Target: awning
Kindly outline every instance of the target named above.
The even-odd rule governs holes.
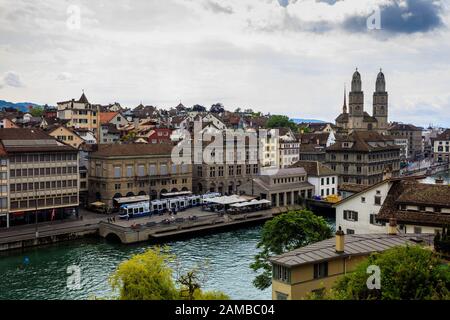
[[[182,191],[178,192],[174,192],[161,194],[161,196],[166,197],[172,197],[188,195],[192,194],[192,192],[190,191]]]
[[[224,196],[207,199],[204,200],[205,202],[212,203],[216,204],[227,205],[244,202],[248,201],[249,200],[236,195],[233,195],[229,196]]]
[[[113,199],[119,204],[126,203],[142,202],[151,200],[149,199],[151,198],[147,195],[142,195],[140,196],[125,197]]]
[[[272,202],[271,201],[264,199],[260,200],[253,200],[248,202],[244,202],[240,203],[232,204],[231,207],[239,208],[246,207],[254,205],[268,204]]]

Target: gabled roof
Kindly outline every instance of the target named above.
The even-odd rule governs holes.
[[[119,112],[100,112],[100,123],[103,124],[110,122],[113,118],[119,114]]]
[[[393,217],[400,223],[410,223],[423,225],[440,226],[450,225],[450,215],[444,213],[434,212],[402,210],[400,206],[409,204],[415,206],[446,208],[450,208],[450,186],[438,185],[419,183],[416,181],[402,181],[394,182],[378,214],[377,219],[382,220],[388,220]]]
[[[336,175],[336,174],[332,169],[317,161],[304,161],[300,160],[290,166],[291,168],[295,167],[299,167],[304,168],[308,176],[312,176],[316,177],[323,176],[329,176]]]
[[[350,134],[345,136],[336,136],[336,141],[334,144],[327,148],[327,151],[350,151],[369,152],[373,151],[394,150],[398,150],[401,148],[394,144],[393,141],[374,131],[354,131]],[[349,147],[344,147],[343,145],[345,142],[349,143]]]
[[[435,139],[436,140],[440,140],[449,141],[450,139],[450,129],[446,129],[443,133],[439,134]]]
[[[422,129],[411,124],[393,123],[389,128],[388,130],[391,131],[391,130],[396,131],[421,131]]]
[[[352,256],[366,256],[372,253],[384,251],[397,246],[416,245],[420,243],[427,245],[433,244],[434,234],[399,234],[395,235],[381,234],[352,234],[344,236],[344,252],[340,253],[336,252],[335,247],[336,243],[334,238],[332,238],[314,243],[277,256],[271,257],[269,260],[270,262],[288,267],[294,267],[306,264],[313,264],[325,261],[329,261],[334,259]]]

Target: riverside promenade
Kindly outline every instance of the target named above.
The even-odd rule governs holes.
[[[35,224],[15,227],[0,231],[0,251],[14,250],[72,240],[79,239],[87,236],[100,237],[128,244],[146,241],[160,241],[179,236],[187,236],[191,237],[206,232],[218,232],[222,229],[238,228],[250,224],[261,223],[289,210],[301,208],[297,206],[279,207],[266,210],[233,215],[215,213],[203,210],[199,207],[188,209],[172,216],[168,213],[127,220],[120,220],[118,216],[93,213],[84,210],[80,210],[81,219],[73,219],[62,221],[56,221],[37,224],[37,229]],[[115,221],[108,219],[114,217]]]

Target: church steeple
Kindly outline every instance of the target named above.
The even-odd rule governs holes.
[[[346,86],[344,83],[344,98],[343,109],[343,113],[345,114],[347,113],[347,109],[346,94]]]
[[[351,91],[349,95],[349,115],[352,117],[363,117],[364,113],[364,94],[362,90],[362,83],[361,76],[357,67],[352,77]],[[360,126],[361,124],[356,120],[355,126]]]

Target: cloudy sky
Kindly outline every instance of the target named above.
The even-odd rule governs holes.
[[[344,84],[350,85],[352,73],[357,66],[362,75],[367,111],[371,113],[372,95],[378,70],[383,67],[390,96],[390,119],[424,126],[431,123],[450,126],[450,61],[449,0],[128,0],[62,1],[0,0],[0,99],[16,102],[29,101],[54,105],[59,101],[80,97],[83,88],[91,102],[105,104],[117,101],[124,106],[133,107],[140,103],[170,108],[182,101],[187,107],[197,103],[207,106],[220,101],[229,109],[250,107],[257,110],[300,118],[316,118],[333,121],[342,108]]]

